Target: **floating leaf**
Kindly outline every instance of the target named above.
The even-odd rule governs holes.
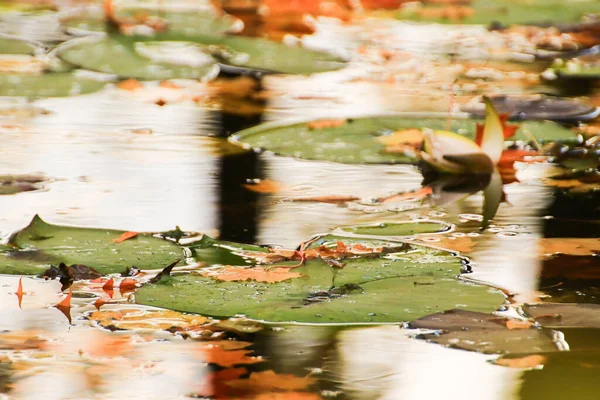
[[[43,188],[43,183],[48,179],[43,176],[31,174],[23,174],[21,175],[0,175],[0,195],[10,195],[23,192],[38,190]]]
[[[469,6],[440,2],[430,2],[418,7],[403,7],[395,13],[398,19],[426,22],[472,24],[489,24],[493,22],[499,22],[505,25],[512,24],[520,24],[572,22],[577,22],[586,14],[600,11],[600,5],[594,0],[582,0],[574,3],[557,0],[534,0],[523,2],[518,2],[506,0],[473,0]]]
[[[112,240],[113,243],[120,243],[126,240],[136,237],[139,234],[136,232],[124,232],[124,233],[119,236],[119,237]]]
[[[225,266],[217,270],[212,270],[202,273],[202,276],[208,277],[212,277],[220,281],[233,282],[254,281],[259,282],[272,283],[281,282],[293,278],[297,278],[302,276],[301,274],[293,272],[285,268],[273,268],[268,270],[264,268],[258,267],[249,268],[245,267]]]
[[[174,311],[164,310],[150,310],[127,308],[122,309],[112,309],[108,311],[97,311],[90,314],[87,318],[105,328],[128,330],[133,329],[167,330],[174,327],[181,327],[199,326],[210,322],[208,318],[202,316],[182,314]]]
[[[0,74],[0,96],[22,97],[35,98],[58,97],[66,97],[91,93],[100,90],[105,86],[107,82],[76,71],[77,72],[51,72],[37,75],[33,74]]]
[[[279,322],[341,323],[396,322],[409,320],[435,311],[454,308],[458,303],[471,310],[492,311],[503,302],[503,294],[486,287],[457,280],[462,267],[459,259],[444,252],[419,246],[387,241],[326,236],[315,241],[304,251],[309,254],[312,250],[316,255],[323,253],[322,245],[335,255],[341,240],[345,249],[360,246],[365,249],[397,249],[379,253],[363,250],[363,255],[348,252],[342,269],[330,265],[319,257],[307,261],[292,272],[303,275],[277,283],[247,282],[225,282],[209,277],[193,273],[174,277],[164,285],[145,285],[136,292],[136,302],[182,311],[214,316],[232,316],[243,314],[252,319]]]
[[[69,324],[71,324],[72,323],[70,311],[71,309],[71,305],[72,292],[71,288],[68,294],[61,302],[54,306],[62,313],[63,313],[68,320]]]
[[[413,118],[406,116],[381,116],[350,119],[342,126],[324,128],[316,130],[309,127],[310,122],[290,123],[266,123],[240,132],[229,139],[233,142],[258,149],[263,149],[279,154],[308,159],[322,160],[353,164],[360,163],[417,163],[417,154],[394,154],[385,152],[386,145],[381,142],[390,132],[409,129],[421,129],[441,130],[446,129],[446,119],[438,118]],[[550,122],[528,121],[521,124],[513,140],[530,141],[530,137],[523,132],[528,131],[540,142],[560,140],[576,142],[576,133],[560,125]],[[471,140],[475,138],[475,120],[454,118],[449,129]],[[466,149],[458,148],[456,154],[465,153]]]
[[[189,43],[175,42],[136,42],[134,38],[126,37],[116,37],[92,36],[92,37],[73,39],[63,44],[57,48],[57,55],[63,60],[82,68],[129,78],[148,80],[181,79],[209,79],[217,75],[218,70],[212,57],[205,54],[194,45]],[[188,58],[181,59],[177,58],[182,54],[186,54]]]
[[[528,355],[530,356],[518,357],[503,357],[498,359],[494,361],[494,364],[503,366],[507,367],[524,369],[527,368],[536,368],[544,365],[547,361],[547,357],[540,355]]]
[[[49,224],[42,220],[39,216],[35,216],[28,226],[11,237],[10,242],[17,250],[0,250],[0,272],[15,274],[39,274],[52,264],[56,265],[62,262],[66,264],[82,264],[94,269],[103,274],[120,272],[134,264],[143,269],[157,269],[162,268],[175,260],[183,258],[183,249],[174,243],[145,234],[139,234],[135,240],[129,240],[118,244],[112,243],[112,239],[121,235],[121,231],[102,229],[95,229],[68,227]]]
[[[264,362],[265,360],[261,357],[247,355],[253,352],[250,350],[226,350],[217,345],[209,345],[201,348],[203,355],[203,360],[208,363],[216,364],[226,368],[238,365],[246,365]]]
[[[258,193],[277,193],[281,191],[281,185],[277,182],[268,179],[264,179],[259,181],[247,184],[244,184],[244,187],[249,190]]]
[[[397,222],[381,223],[370,225],[366,225],[346,227],[340,228],[344,231],[362,235],[391,236],[409,236],[417,234],[438,233],[446,231],[451,228],[448,224],[432,221],[404,221],[402,222]]]
[[[524,312],[536,320],[541,325],[548,328],[566,328],[570,327],[585,328],[600,328],[600,305],[596,304],[553,303],[546,303],[542,304],[527,304],[523,306]]]
[[[600,253],[600,239],[596,238],[542,238],[540,241],[540,251],[542,255],[550,255],[558,253],[576,256],[586,256]]]
[[[17,291],[15,293],[18,299],[18,302],[19,308],[22,308],[22,301],[24,293],[23,289],[22,280],[22,276],[19,280]]]
[[[548,332],[530,326],[525,327],[525,321],[519,321],[489,314],[475,313],[462,310],[451,310],[446,312],[425,317],[411,323],[412,328],[441,329],[445,331],[441,334],[425,334],[420,336],[428,341],[456,348],[490,354],[513,354],[554,352],[560,349]],[[515,329],[516,324],[523,329]]]
[[[15,55],[34,55],[38,52],[43,51],[43,49],[40,44],[15,36],[3,34],[0,33],[0,54]]]

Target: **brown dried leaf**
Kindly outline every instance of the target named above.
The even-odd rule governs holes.
[[[529,321],[525,321],[513,319],[508,319],[506,322],[506,327],[511,330],[514,329],[528,329],[532,327],[534,325]]]
[[[298,278],[302,276],[302,274],[292,272],[288,269],[284,268],[273,268],[267,271],[265,268],[257,267],[250,268],[235,266],[225,266],[217,271],[208,271],[201,274],[202,276],[211,277],[223,281],[246,281],[251,280],[268,283],[275,283],[284,281],[293,278]]]
[[[593,255],[596,253],[600,252],[600,238],[542,238],[539,245],[541,254],[545,256],[558,253],[579,256],[584,256]]]
[[[89,314],[88,319],[96,322],[103,327],[114,327],[118,329],[143,329],[166,330],[173,327],[185,327],[202,325],[211,321],[207,318],[202,316],[184,314],[174,311],[167,310],[153,311],[148,311],[137,309],[124,309],[120,310],[98,311]]]

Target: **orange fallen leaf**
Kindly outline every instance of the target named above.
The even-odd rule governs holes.
[[[296,391],[306,389],[312,385],[317,381],[312,377],[308,376],[304,377],[299,377],[288,374],[278,374],[271,370],[251,373],[248,379],[240,379],[227,383],[230,387],[241,390],[248,393],[255,393],[279,391]]]
[[[309,129],[314,130],[329,128],[335,128],[343,126],[346,122],[346,120],[344,119],[338,119],[334,120],[321,120],[309,122],[307,125]]]
[[[409,129],[401,130],[396,131],[389,135],[378,136],[376,140],[388,147],[399,145],[409,145],[415,147],[420,146],[423,142],[424,136],[421,130],[414,128]]]
[[[135,237],[139,234],[136,232],[129,231],[131,232],[125,232],[119,236],[119,237],[112,240],[113,243],[120,243],[124,241]]]
[[[383,198],[378,199],[379,202],[386,202],[409,201],[415,201],[425,199],[433,194],[432,188],[427,186],[413,191],[401,193],[389,197]]]
[[[143,87],[143,86],[144,85],[137,80],[132,78],[130,79],[124,80],[116,84],[119,89],[130,91],[133,91],[139,89]]]
[[[262,393],[257,395],[252,398],[254,400],[322,400],[322,397],[314,393],[304,392],[275,392],[273,393]]]
[[[529,321],[524,321],[518,320],[510,319],[506,321],[506,327],[511,330],[516,329],[527,329],[531,328],[533,324]]]
[[[242,185],[249,190],[258,193],[277,193],[281,191],[281,185],[277,182],[268,179],[264,179],[258,181],[254,183],[246,184]]]
[[[130,292],[135,290],[136,288],[137,281],[134,280],[130,278],[125,278],[120,282],[119,286],[119,290],[122,294],[126,292]]]
[[[69,324],[73,323],[72,322],[70,312],[71,306],[72,290],[71,288],[67,296],[61,302],[54,306],[56,308],[64,314],[68,320]]]
[[[249,350],[224,350],[219,346],[209,345],[201,348],[203,354],[203,358],[205,362],[219,365],[223,367],[231,367],[237,365],[244,365],[265,362],[266,360],[259,356],[247,356],[253,351]]]
[[[18,285],[18,288],[15,294],[17,295],[19,308],[22,308],[22,299],[24,294],[23,290],[22,281],[22,277],[20,277]]]
[[[109,302],[100,298],[98,298],[94,304],[98,311],[100,311],[100,307]]]
[[[359,197],[353,196],[333,195],[328,196],[319,196],[309,197],[295,198],[291,201],[298,202],[318,202],[332,204],[342,204],[353,201],[359,200]]]
[[[223,281],[244,281],[253,280],[258,282],[273,283],[281,282],[293,278],[298,278],[302,276],[302,274],[292,272],[285,268],[273,268],[269,270],[259,267],[254,267],[250,268],[233,266],[226,266],[221,269],[214,271],[208,271],[201,274],[202,276],[211,277]]]
[[[498,365],[514,368],[533,368],[538,367],[547,362],[547,358],[541,355],[532,355],[518,358],[501,358],[497,359],[494,363]]]
[[[102,289],[106,291],[115,289],[114,288],[114,280],[115,279],[111,278],[103,285]]]

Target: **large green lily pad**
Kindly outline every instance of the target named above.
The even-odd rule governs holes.
[[[344,231],[362,235],[393,236],[407,236],[417,234],[437,233],[446,231],[451,227],[447,224],[433,221],[407,221],[405,222],[400,222],[382,223],[370,225],[363,225],[346,227],[340,228]]]
[[[486,312],[494,310],[503,303],[504,297],[500,292],[483,286],[462,281],[456,278],[461,272],[461,261],[445,252],[419,246],[405,245],[401,243],[350,239],[329,236],[315,242],[312,247],[320,245],[333,246],[341,239],[346,243],[355,242],[374,247],[386,244],[391,247],[402,245],[398,253],[387,253],[380,256],[353,257],[342,260],[343,268],[337,268],[320,259],[311,260],[293,271],[303,275],[277,283],[268,283],[253,281],[223,281],[196,273],[173,277],[157,284],[144,286],[136,292],[136,303],[219,317],[244,315],[252,319],[275,322],[330,323],[377,323],[406,321],[436,312],[457,307]]]
[[[396,14],[397,18],[416,21],[446,23],[456,24],[460,23],[467,24],[488,24],[492,22],[499,22],[503,24],[530,24],[551,22],[555,23],[564,22],[577,22],[586,14],[600,12],[600,3],[595,0],[580,0],[572,2],[567,2],[560,0],[473,0],[467,7],[448,6],[442,3],[417,7],[408,7],[402,8]]]
[[[194,52],[194,48],[180,42],[162,43],[151,43],[137,42],[135,39],[123,36],[96,36],[69,41],[57,48],[56,55],[65,61],[85,69],[112,74],[122,77],[150,80],[175,79],[202,79],[214,77],[218,71],[215,62],[211,56],[198,51]],[[178,56],[186,56],[191,53],[196,53],[190,59],[182,58]]]
[[[168,27],[168,32],[164,35],[177,35],[178,38],[182,35],[219,35],[228,31],[235,30],[236,25],[241,25],[237,19],[228,15],[220,15],[210,10],[202,11],[191,10],[186,12],[180,11],[163,11],[159,13],[155,10],[146,10],[138,8],[134,9],[121,9],[120,6],[117,10],[117,18],[126,21],[138,22],[143,23],[143,16],[152,16],[163,19]],[[97,9],[63,15],[61,19],[61,25],[74,32],[104,32],[106,29],[106,19],[105,21],[103,10]]]
[[[33,42],[13,36],[9,35],[0,34],[0,54],[30,55],[34,55],[38,51],[42,48]]]
[[[30,224],[25,228],[12,236],[7,247],[0,248],[0,273],[15,274],[38,274],[51,264],[58,265],[61,261],[68,265],[75,264],[83,264],[93,268],[104,274],[120,272],[133,265],[142,269],[161,269],[178,259],[185,258],[182,248],[172,242],[146,234],[139,234],[135,237],[116,244],[112,240],[117,238],[124,232],[115,230],[68,227],[48,224],[36,215]]]
[[[38,75],[20,74],[0,74],[0,96],[22,97],[35,98],[58,97],[65,97],[91,93],[100,90],[106,85],[106,81],[97,79],[77,72],[58,72],[54,73],[46,73]]]
[[[249,147],[268,150],[277,154],[309,159],[331,161],[350,164],[361,163],[417,163],[417,156],[413,154],[393,154],[385,152],[385,145],[377,138],[397,130],[416,128],[442,129],[446,130],[446,118],[418,118],[392,115],[346,119],[344,124],[312,130],[308,122],[290,123],[266,123],[240,132],[231,138],[233,142]],[[576,141],[576,134],[563,126],[552,122],[527,121],[522,123],[516,134],[511,140],[529,141],[530,137],[525,132],[532,134],[539,142],[558,141]],[[454,118],[450,130],[472,139],[475,135],[475,120]]]

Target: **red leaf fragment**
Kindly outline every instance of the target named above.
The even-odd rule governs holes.
[[[23,290],[22,281],[22,277],[20,277],[18,285],[18,288],[15,294],[17,295],[19,308],[22,308],[22,299],[24,294]]]
[[[73,323],[72,322],[71,315],[70,316],[71,302],[72,294],[72,290],[71,288],[68,294],[61,302],[54,306],[58,309],[58,310],[62,312],[68,320],[69,324]]]
[[[129,231],[131,232],[125,232],[122,234],[117,238],[113,239],[113,243],[120,243],[124,241],[135,237],[139,234],[136,232]]]
[[[131,292],[135,290],[137,282],[133,279],[129,278],[126,278],[120,282],[119,286],[119,290],[122,294],[127,292]]]
[[[102,289],[105,291],[110,291],[114,289],[114,280],[115,279],[111,278],[103,285]]]
[[[100,311],[100,307],[109,302],[100,298],[98,298],[94,304],[98,311]]]

